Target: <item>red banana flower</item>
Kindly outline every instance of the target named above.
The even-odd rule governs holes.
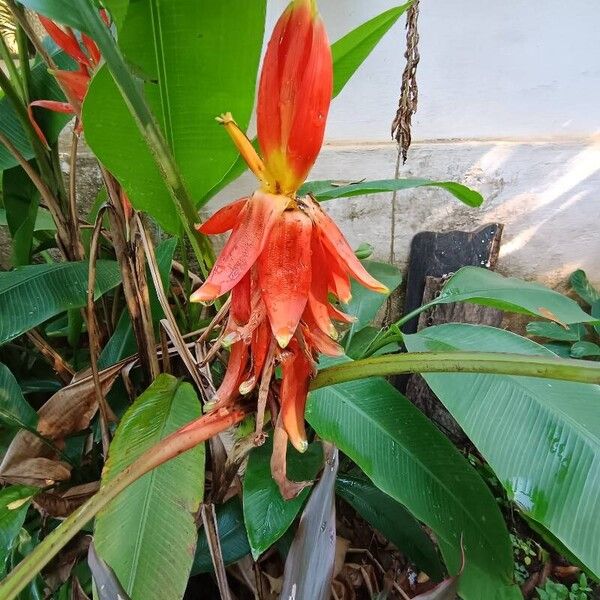
[[[78,114],[81,105],[87,92],[93,71],[98,65],[101,59],[100,51],[94,41],[85,34],[81,34],[81,42],[70,28],[63,28],[44,16],[39,15],[39,20],[46,31],[56,44],[78,64],[78,71],[56,70],[49,70],[68,93],[68,102],[63,102],[48,100],[36,100],[30,103],[28,107],[29,118],[35,131],[42,142],[47,146],[47,141],[43,132],[35,120],[33,113],[33,107],[39,107],[67,114]],[[108,26],[106,13],[102,10],[102,16]],[[81,127],[78,123],[75,130],[80,131]]]
[[[310,379],[315,375],[318,354],[334,356],[342,354],[334,322],[348,323],[352,320],[330,302],[330,296],[345,304],[350,298],[350,277],[376,292],[386,293],[387,289],[366,271],[337,226],[312,197],[298,197],[297,192],[305,180],[321,148],[332,92],[333,71],[329,41],[314,0],[293,0],[277,23],[266,51],[258,93],[258,137],[262,159],[228,113],[219,118],[251,169],[261,182],[261,188],[250,197],[241,199],[221,209],[198,229],[207,235],[233,231],[206,281],[191,297],[191,301],[208,303],[231,291],[231,303],[225,341],[232,344],[228,370],[215,399],[222,405],[258,387],[257,434],[260,438],[264,408],[274,389],[279,388],[280,420],[293,445],[301,452],[308,448],[303,418]],[[272,386],[275,365],[281,365],[282,380],[279,386]]]

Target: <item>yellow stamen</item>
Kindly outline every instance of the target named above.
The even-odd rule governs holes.
[[[223,125],[237,148],[250,169],[261,181],[265,181],[267,176],[265,165],[248,138],[239,127],[230,113],[226,113],[216,118],[217,122]]]

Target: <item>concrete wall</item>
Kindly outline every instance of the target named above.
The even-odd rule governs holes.
[[[406,191],[397,195],[394,248],[397,262],[404,263],[413,234],[423,230],[474,229],[485,222],[500,221],[506,225],[499,269],[505,273],[559,285],[574,268],[582,267],[600,285],[600,152],[600,127],[600,4],[595,0],[574,0],[567,4],[559,0],[507,0],[500,2],[473,0],[425,0],[420,4],[421,62],[419,69],[420,102],[413,129],[414,144],[400,175],[460,181],[479,189],[487,199],[483,209],[467,209],[442,191]],[[381,179],[394,177],[397,150],[389,140],[389,127],[396,109],[403,66],[404,30],[400,23],[394,27],[333,104],[328,125],[326,146],[311,176],[316,179]],[[328,204],[354,245],[366,240],[375,246],[377,257],[389,259],[392,243],[392,194],[333,201]],[[332,39],[336,39],[361,22],[399,3],[393,0],[319,0]],[[254,179],[244,176],[216,199],[210,210],[253,189]],[[288,0],[269,0],[271,23]]]
[[[413,129],[414,144],[400,175],[460,181],[479,189],[487,199],[483,209],[468,209],[440,190],[407,191],[397,194],[394,227],[394,259],[403,266],[414,233],[425,230],[474,229],[485,222],[500,221],[506,225],[499,269],[504,273],[561,286],[574,268],[584,268],[596,284],[600,285],[600,40],[597,33],[600,16],[599,0],[574,0],[566,5],[562,0],[483,0],[423,0],[420,19],[421,61],[419,72],[420,102]],[[348,180],[394,178],[397,148],[389,140],[390,123],[397,107],[404,48],[404,23],[397,23],[332,105],[324,149],[311,178]],[[374,244],[378,258],[389,260],[392,248],[392,194],[340,200],[327,203],[354,246],[364,241]],[[321,9],[333,40],[402,0],[320,0]],[[206,208],[206,215],[230,200],[251,192],[257,183],[247,174],[222,193]],[[271,25],[288,0],[269,0],[269,19]],[[9,248],[0,248],[0,263],[6,266]]]

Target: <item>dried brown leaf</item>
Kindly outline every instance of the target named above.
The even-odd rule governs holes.
[[[28,458],[24,456],[18,457],[15,455],[15,462],[4,467],[4,462],[2,463],[0,474],[3,480],[10,483],[29,485],[35,485],[40,487],[51,485],[57,481],[62,481],[70,478],[70,465],[64,462],[43,457]],[[39,440],[34,435],[28,432],[24,432],[28,436],[23,436],[22,443],[26,444],[29,439],[33,444]],[[47,446],[43,445],[42,450],[48,450]]]
[[[39,511],[44,514],[56,518],[65,518],[99,490],[100,482],[96,481],[91,483],[75,486],[63,492],[44,492],[37,495],[34,500],[34,504]]]
[[[79,535],[69,544],[65,548],[49,565],[45,571],[44,581],[50,590],[56,590],[71,577],[72,571],[79,560],[86,555],[92,538],[88,535]]]
[[[88,371],[76,375],[71,384],[58,391],[39,409],[37,430],[40,436],[51,442],[51,445],[29,431],[21,430],[12,441],[0,466],[0,479],[10,483],[19,483],[43,487],[55,481],[64,481],[70,477],[70,466],[61,460],[56,448],[62,448],[66,437],[86,429],[98,408],[93,379]],[[106,395],[112,386],[122,368],[122,364],[117,364],[99,373],[102,394]]]
[[[569,329],[568,325],[560,320],[553,312],[548,309],[544,307],[538,307],[538,311],[543,317],[552,321],[563,327],[566,331]]]

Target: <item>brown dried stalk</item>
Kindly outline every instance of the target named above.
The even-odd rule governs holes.
[[[179,352],[182,359],[197,387],[204,397],[206,396],[204,385],[198,369],[197,363],[194,357],[182,336],[170,306],[163,287],[153,245],[149,235],[139,215],[135,213],[134,221],[140,234],[154,286],[166,319],[161,321],[161,325],[164,327],[172,342]]]
[[[110,443],[110,436],[108,424],[110,410],[102,391],[98,367],[98,358],[100,351],[100,343],[94,305],[94,297],[96,273],[96,261],[104,213],[110,208],[105,206],[99,210],[96,220],[90,247],[87,294],[87,310],[90,362],[94,384],[96,399],[99,406],[102,443],[104,456],[107,457]]]
[[[415,0],[407,12],[407,21],[406,26],[407,32],[405,57],[407,62],[402,77],[401,92],[398,109],[392,125],[392,137],[398,142],[404,164],[407,159],[407,154],[411,144],[412,138],[411,130],[412,116],[416,113],[418,104],[418,87],[416,75],[420,57],[418,46],[419,38],[418,28],[419,0]]]
[[[52,346],[48,344],[46,340],[34,329],[26,333],[27,337],[44,357],[52,366],[56,373],[65,384],[69,384],[75,374],[75,372],[62,356],[60,356]]]
[[[77,208],[76,186],[77,164],[77,158],[79,135],[73,130],[72,137],[70,159],[69,184],[68,204],[69,208],[69,223],[71,242],[71,247],[74,255],[80,257],[76,260],[83,260],[85,253],[81,239],[81,235],[79,219]]]
[[[232,600],[231,592],[229,588],[225,566],[223,559],[214,504],[202,504],[201,511],[202,520],[213,564],[219,590],[220,596],[222,600]]]
[[[160,373],[157,355],[155,349],[156,343],[155,339],[146,281],[146,274],[139,245],[129,243],[127,239],[128,227],[119,195],[118,185],[112,176],[100,165],[112,209],[108,214],[111,225],[112,241],[115,252],[120,265],[123,282],[123,291],[131,318],[142,367],[152,380]]]

